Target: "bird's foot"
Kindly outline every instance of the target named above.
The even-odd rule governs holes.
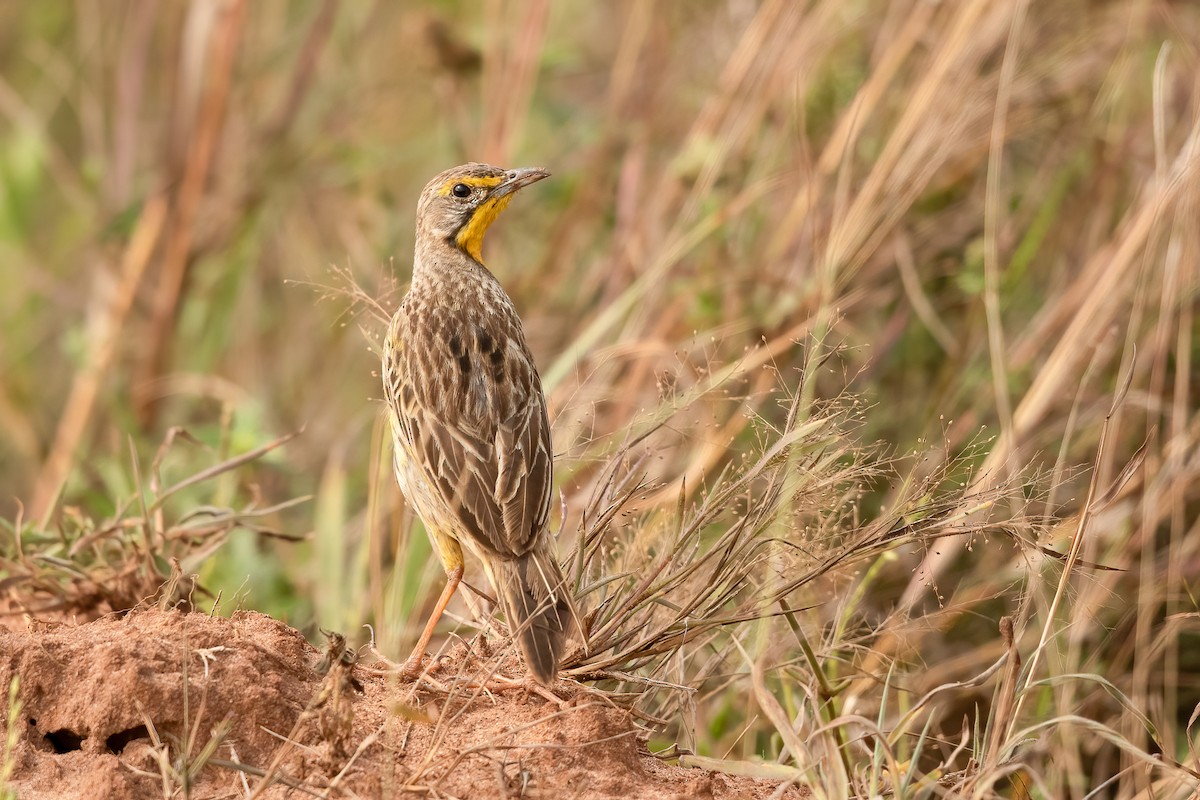
[[[411,682],[419,678],[423,670],[422,664],[425,656],[418,654],[410,657],[403,662],[395,665],[396,669],[396,673],[401,680]]]
[[[529,675],[524,678],[520,683],[520,688],[524,691],[527,696],[536,694],[561,710],[564,709],[570,705],[570,700],[561,697],[549,687],[545,686]]]
[[[394,661],[384,656],[372,647],[370,652],[375,659],[371,667],[366,667],[365,671],[371,674],[383,676],[395,676],[406,682],[413,682],[422,675],[426,657],[422,655],[413,655],[401,662]]]

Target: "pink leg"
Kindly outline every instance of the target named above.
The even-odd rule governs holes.
[[[421,664],[427,647],[437,625],[449,602],[460,584],[464,574],[464,566],[460,564],[447,571],[447,582],[440,596],[412,653],[403,666],[401,672],[402,677],[409,680],[415,679],[421,673]]]

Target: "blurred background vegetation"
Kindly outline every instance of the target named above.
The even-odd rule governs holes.
[[[1017,710],[1033,721],[1079,714],[1120,738],[1077,735],[1087,724],[1064,721],[1037,746],[1051,766],[1032,781],[1048,797],[1074,797],[1114,775],[1113,796],[1147,796],[1158,776],[1143,756],[1161,752],[1194,768],[1192,717],[1200,696],[1196,579],[1200,576],[1200,444],[1197,301],[1200,284],[1200,7],[1170,0],[960,0],[782,0],[447,2],[78,2],[0,4],[0,515],[48,542],[95,533],[151,480],[165,487],[297,430],[303,433],[253,462],[174,492],[157,511],[184,520],[201,508],[225,521],[204,533],[214,545],[180,551],[223,608],[261,609],[308,631],[376,623],[384,651],[399,656],[442,578],[389,473],[374,345],[409,276],[415,196],[433,173],[464,160],[549,168],[555,177],[522,195],[489,238],[485,256],[520,308],[546,383],[568,519],[577,521],[598,469],[632,425],[730,363],[745,367],[670,423],[674,437],[641,466],[661,504],[698,496],[787,414],[780,393],[802,385],[813,401],[855,397],[853,434],[894,479],[870,482],[855,505],[854,524],[879,516],[902,485],[936,473],[969,488],[1004,481],[1024,486],[1029,503],[1010,515],[1018,534],[903,548],[868,572],[846,571],[810,618],[821,657],[862,680],[845,712],[885,718],[878,685],[895,668],[909,697],[976,674],[1006,651],[996,621],[1013,615],[1018,645],[1045,685]],[[780,744],[732,689],[707,695],[688,724],[700,752],[774,755]],[[982,727],[993,691],[987,687],[941,707],[934,729],[955,743],[966,716]],[[794,652],[760,643],[770,664],[786,664]],[[1062,583],[1063,557],[1075,544],[1080,561]]]

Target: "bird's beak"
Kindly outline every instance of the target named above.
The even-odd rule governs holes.
[[[519,168],[508,171],[504,181],[494,188],[491,194],[492,199],[508,195],[522,188],[550,176],[550,172],[540,168]]]

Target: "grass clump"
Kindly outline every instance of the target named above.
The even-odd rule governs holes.
[[[273,528],[271,523],[283,511],[309,499],[304,497],[266,506],[256,497],[238,508],[195,502],[194,488],[217,482],[243,465],[255,461],[294,437],[290,434],[244,454],[223,460],[174,483],[163,482],[163,463],[177,439],[200,444],[182,429],[172,429],[158,450],[143,485],[136,454],[132,453],[132,476],[136,494],[119,503],[112,514],[98,520],[76,506],[63,507],[54,526],[46,529],[19,516],[14,521],[0,520],[7,534],[0,548],[0,570],[7,576],[3,583],[7,614],[22,613],[37,617],[62,615],[92,617],[111,612],[122,612],[153,600],[165,608],[180,604],[191,609],[198,569],[220,549],[234,530],[247,530],[263,536],[294,540],[302,538]],[[176,507],[181,496],[193,501],[182,512]]]

